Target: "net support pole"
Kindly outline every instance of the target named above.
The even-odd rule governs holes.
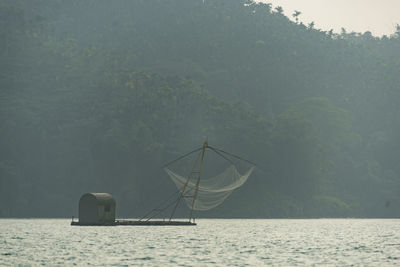
[[[171,221],[179,204],[181,199],[183,198],[188,184],[194,173],[196,173],[195,169],[198,164],[199,160],[201,159],[200,167],[202,164],[204,156],[204,144],[208,143],[206,141],[203,145],[203,148],[202,146],[201,151],[198,155],[192,167],[192,169],[186,180],[186,181],[181,190],[181,192],[177,200],[173,210],[169,219],[169,221]],[[200,149],[196,150],[191,152],[191,153],[196,151],[200,150]],[[209,144],[205,145],[208,146],[208,145]],[[190,222],[190,217],[189,220]]]
[[[203,167],[205,152],[205,151],[208,146],[208,141],[204,142],[202,147],[201,156],[200,166],[199,170],[197,174],[198,174],[195,186],[195,190],[192,202],[192,206],[190,211],[189,222],[191,221],[193,212],[196,199],[198,191],[200,180],[201,174]]]

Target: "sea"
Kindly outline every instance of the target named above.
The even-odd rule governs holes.
[[[172,266],[334,266],[400,266],[400,219],[196,219],[197,226],[71,226],[68,219],[0,219],[0,266]]]

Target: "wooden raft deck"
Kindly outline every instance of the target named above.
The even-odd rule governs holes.
[[[113,223],[109,224],[82,224],[77,221],[73,221],[72,220],[71,225],[76,226],[193,226],[197,225],[196,223],[187,221],[144,221],[124,220],[117,220]]]

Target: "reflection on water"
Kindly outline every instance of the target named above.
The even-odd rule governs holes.
[[[0,219],[0,266],[30,265],[101,265],[105,266],[116,265],[142,265],[151,266],[170,265],[193,266],[215,265],[242,266],[247,264],[255,266],[271,264],[280,265],[300,265],[321,264],[344,265],[356,264],[376,266],[377,264],[392,265],[400,264],[400,220],[362,219],[271,220],[223,220],[197,219],[198,226],[164,226],[160,227],[148,226],[85,227],[69,226],[70,220],[60,219]]]

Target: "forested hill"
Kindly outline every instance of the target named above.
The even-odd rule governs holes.
[[[133,1],[81,0],[2,0],[0,4],[0,163],[0,217],[68,217],[77,214],[79,196],[86,192],[109,192],[116,198],[118,216],[140,216],[176,189],[161,168],[163,164],[200,145],[207,139],[212,145],[245,157],[257,163],[258,168],[243,187],[236,191],[218,209],[195,216],[233,217],[400,217],[400,26],[391,36],[378,38],[368,33],[326,32],[289,20],[280,8],[272,9],[271,5],[229,0],[139,0]]]

